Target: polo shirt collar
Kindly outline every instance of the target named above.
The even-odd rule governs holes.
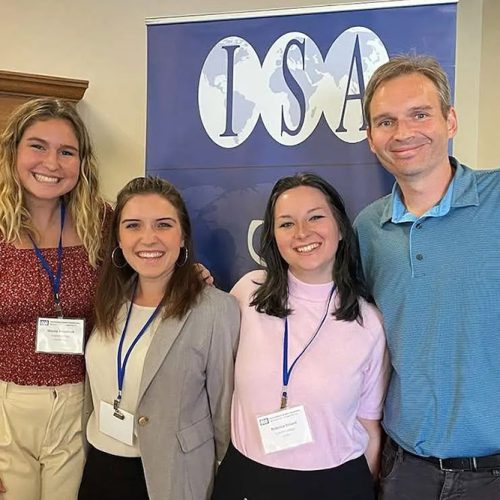
[[[468,206],[477,206],[479,203],[476,178],[473,172],[459,163],[454,157],[449,157],[450,162],[455,171],[454,176],[443,198],[433,207],[419,218],[407,211],[400,194],[400,189],[397,183],[394,184],[391,194],[388,198],[381,215],[380,222],[381,226],[390,221],[394,223],[413,222],[420,218],[427,217],[438,217],[446,215],[452,208]]]
[[[471,206],[479,206],[479,199],[476,176],[473,170],[462,165],[454,158],[450,156],[450,163],[456,168],[455,179],[455,187],[453,193],[451,205],[453,208]]]

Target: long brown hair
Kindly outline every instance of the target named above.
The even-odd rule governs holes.
[[[112,337],[116,334],[117,318],[120,310],[125,301],[130,298],[132,287],[135,282],[135,272],[126,262],[119,248],[112,257],[113,252],[118,246],[118,234],[122,211],[127,202],[137,195],[155,194],[160,195],[173,205],[179,218],[185,250],[181,252],[177,263],[167,285],[163,298],[160,303],[163,318],[172,317],[182,317],[193,305],[204,287],[203,283],[194,264],[193,247],[190,219],[183,199],[177,189],[168,181],[155,177],[140,177],[132,180],[119,192],[109,235],[102,272],[97,289],[95,302],[96,320],[95,325],[97,330],[106,336]]]

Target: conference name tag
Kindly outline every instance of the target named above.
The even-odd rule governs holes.
[[[134,429],[134,416],[133,414],[121,409],[117,412],[112,404],[100,400],[99,427],[99,431],[123,443],[131,446],[133,445]]]
[[[288,449],[312,442],[313,440],[303,404],[302,405],[284,409],[270,414],[257,417],[257,422],[264,450],[266,454]]]
[[[83,319],[57,318],[46,318],[40,317],[37,322],[36,343],[36,352],[42,353],[63,354],[75,354],[84,355],[84,345],[85,331]]]

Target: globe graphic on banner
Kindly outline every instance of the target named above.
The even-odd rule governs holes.
[[[321,98],[319,90],[324,73],[324,65],[321,53],[314,41],[308,35],[298,32],[290,32],[280,37],[269,50],[263,63],[262,72],[265,88],[260,102],[262,118],[265,126],[270,135],[280,144],[292,146],[303,142],[314,130],[321,116]]]
[[[358,26],[347,29],[334,40],[324,59],[317,45],[308,35],[298,32],[289,32],[279,37],[268,50],[261,67],[259,59],[253,47],[241,37],[227,37],[217,43],[210,51],[204,62],[199,80],[198,101],[200,116],[206,132],[212,141],[224,148],[233,148],[239,146],[250,136],[260,115],[267,131],[277,143],[287,146],[292,146],[302,143],[313,133],[323,113],[328,126],[339,139],[347,143],[356,143],[366,139],[366,125],[363,120],[362,101],[366,85],[376,68],[389,60],[386,48],[379,36],[367,28]]]
[[[274,180],[266,184],[257,182],[250,186],[243,188],[236,187],[229,189],[224,189],[206,184],[194,187],[189,187],[183,190],[183,195],[189,202],[189,211],[193,226],[196,257],[210,269],[216,279],[217,286],[227,290],[245,273],[257,267],[260,262],[255,252],[258,247],[260,220],[253,221],[249,220],[248,225],[242,224],[240,219],[235,212],[236,206],[238,214],[246,214],[258,212],[259,219],[263,214],[267,198]],[[216,265],[219,263],[230,263],[231,265]],[[237,242],[246,242],[243,246]]]
[[[217,43],[211,50],[206,59],[201,71],[198,90],[198,101],[200,116],[204,127],[210,139],[220,146],[226,148],[236,147],[249,137],[259,117],[258,99],[262,91],[261,76],[261,68],[258,56],[252,46],[242,38],[234,36],[225,38]],[[227,117],[228,85],[230,91],[229,98],[232,105],[232,115]],[[233,80],[228,80],[228,75],[232,72]]]
[[[346,100],[346,96],[359,95],[366,85],[373,74],[375,69],[389,60],[387,51],[381,39],[372,31],[363,27],[352,27],[345,31],[335,40],[327,54],[324,65],[325,71],[321,84],[321,94],[324,101],[323,109],[326,120],[333,132],[344,142],[355,143],[366,139],[366,128],[363,129],[362,94],[359,99]],[[358,73],[356,65],[351,69],[356,48],[356,43],[359,48],[359,57],[362,68],[361,74]]]

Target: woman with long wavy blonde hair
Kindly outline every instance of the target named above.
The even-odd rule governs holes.
[[[71,500],[76,497],[84,461],[81,422],[84,374],[83,342],[92,325],[93,301],[108,208],[99,192],[97,169],[88,132],[72,103],[50,98],[31,100],[18,108],[10,118],[0,140],[0,317],[0,497],[6,500]]]

